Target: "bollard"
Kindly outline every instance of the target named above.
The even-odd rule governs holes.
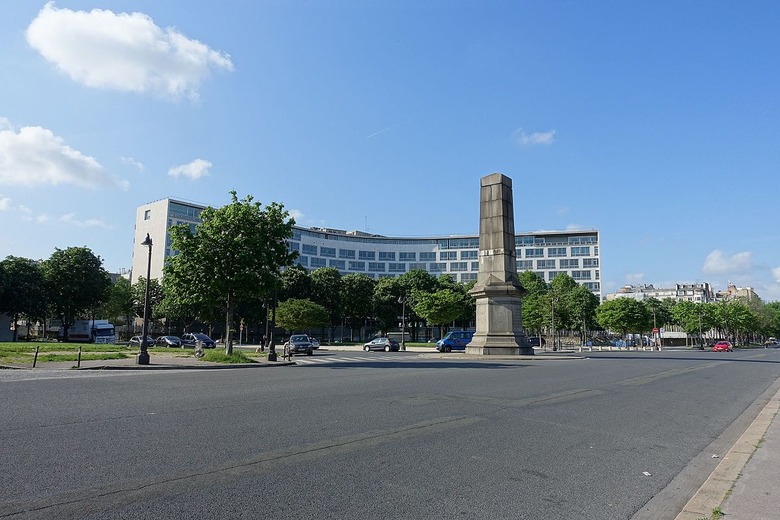
[[[80,345],[78,352],[77,364],[77,368],[80,368],[81,356],[82,352],[82,348]]]
[[[33,368],[35,368],[37,363],[37,359],[39,352],[39,351],[40,345],[36,346],[33,363]]]

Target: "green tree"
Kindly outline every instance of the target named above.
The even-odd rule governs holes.
[[[342,303],[342,315],[346,321],[350,328],[351,334],[354,329],[358,329],[372,316],[373,306],[373,299],[374,289],[376,284],[375,280],[364,274],[348,274],[343,277],[341,286],[342,290],[341,299]]]
[[[171,230],[171,248],[179,253],[169,259],[165,266],[163,282],[166,296],[173,299],[175,305],[198,310],[198,315],[206,314],[217,305],[224,310],[226,354],[232,354],[232,334],[235,310],[241,302],[265,296],[275,285],[281,268],[291,266],[297,254],[288,250],[287,241],[292,235],[293,220],[281,204],[275,203],[263,206],[248,195],[241,201],[233,190],[231,203],[218,209],[206,208],[201,214],[201,221],[193,235],[188,225],[174,226]]]
[[[134,304],[133,289],[128,279],[120,276],[110,289],[108,297],[101,310],[101,316],[104,316],[116,324],[121,323],[126,326],[128,331],[130,330],[131,320],[134,313]]]
[[[459,292],[448,288],[444,288],[431,293],[419,291],[415,292],[413,296],[415,312],[430,324],[441,327],[447,325],[463,314],[464,299],[464,295]]]
[[[164,290],[162,285],[158,279],[151,279],[149,283],[149,290],[150,318],[155,319],[166,316],[162,312],[163,308],[162,303],[164,299]],[[133,311],[137,317],[143,318],[145,302],[146,278],[141,275],[133,286],[132,284],[132,291]]]
[[[44,318],[46,310],[46,299],[45,282],[38,264],[32,260],[19,257],[9,256],[0,263],[0,269],[4,274],[3,290],[0,299],[0,312],[6,313],[10,315],[14,326],[13,341],[17,341],[17,324],[21,317],[26,317],[28,322]]]
[[[548,296],[548,289],[547,285],[544,281],[537,273],[528,270],[518,274],[518,277],[521,284],[526,291],[525,295],[522,299],[522,312],[523,326],[525,330],[530,331],[535,335],[541,336],[545,327],[550,323],[549,319],[550,307]]]
[[[312,295],[312,280],[309,271],[305,268],[296,264],[282,271],[280,278],[281,282],[281,288],[278,297],[280,301],[286,300],[291,298],[302,299],[310,298]]]
[[[373,313],[381,332],[386,332],[395,327],[398,317],[401,313],[401,305],[398,301],[399,296],[403,294],[403,288],[399,283],[397,278],[380,278],[376,283],[373,296]]]
[[[588,340],[587,337],[587,331],[596,328],[596,310],[600,303],[598,297],[591,292],[588,288],[583,285],[578,285],[571,293],[568,299],[572,319],[580,323],[581,335],[581,344],[586,345]]]
[[[291,298],[278,304],[276,312],[276,321],[277,325],[292,332],[302,331],[327,325],[329,318],[329,314],[326,308],[307,299],[299,299]]]
[[[329,324],[331,328],[331,338],[333,327],[339,323],[342,317],[341,307],[342,303],[342,277],[338,269],[331,267],[325,267],[314,270],[311,274],[312,291],[311,300],[327,309],[329,317]]]
[[[598,322],[603,328],[617,332],[624,338],[630,332],[641,332],[647,330],[649,319],[647,308],[640,302],[632,298],[626,298],[622,297],[602,303],[596,310],[596,318]]]
[[[56,249],[49,259],[42,262],[41,269],[46,283],[50,306],[62,322],[64,340],[68,341],[68,330],[75,320],[82,316],[91,316],[98,307],[107,299],[111,281],[102,264],[102,260],[87,247],[71,247],[64,250]]]
[[[402,315],[403,307],[403,299],[406,299],[406,312],[405,319],[410,328],[412,335],[412,341],[416,341],[418,328],[420,324],[420,317],[414,310],[414,306],[413,295],[420,292],[425,293],[431,293],[442,287],[442,284],[452,283],[451,277],[437,277],[424,270],[418,269],[413,269],[396,278],[397,282],[396,286],[399,290],[396,300],[398,303],[397,315]]]

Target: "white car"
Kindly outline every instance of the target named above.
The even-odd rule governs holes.
[[[315,338],[311,337],[309,337],[309,340],[312,345],[312,348],[316,350],[317,349],[318,349],[320,345],[319,341]]]

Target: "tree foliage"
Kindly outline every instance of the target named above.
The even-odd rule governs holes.
[[[22,316],[32,321],[44,318],[46,311],[46,290],[43,275],[37,263],[29,259],[19,257],[9,256],[0,263],[0,270],[4,279],[0,296],[0,312],[9,314],[14,324],[14,341],[16,341],[17,323]]]
[[[301,331],[324,326],[328,324],[329,318],[328,311],[322,306],[307,299],[299,299],[291,298],[278,304],[276,312],[276,321],[277,325],[292,332]]]
[[[596,317],[599,323],[603,328],[617,332],[624,336],[630,332],[636,333],[647,331],[650,320],[648,314],[647,307],[640,302],[632,298],[624,298],[622,297],[602,303],[596,310]]]
[[[110,279],[102,264],[102,260],[93,254],[89,248],[83,247],[71,247],[64,250],[56,249],[49,259],[42,263],[41,268],[46,284],[50,305],[62,323],[64,340],[68,340],[68,330],[75,320],[83,316],[89,317],[108,298],[108,290],[111,285]]]
[[[292,236],[294,221],[279,203],[263,206],[249,195],[240,201],[233,190],[231,203],[218,209],[208,207],[200,214],[201,220],[194,235],[186,224],[171,228],[171,248],[179,253],[169,259],[164,269],[163,285],[167,296],[173,300],[174,305],[197,311],[199,315],[208,314],[212,308],[220,306],[225,312],[225,341],[227,354],[232,354],[232,331],[235,309],[240,302],[262,297],[270,292],[275,285],[281,268],[291,266],[297,254],[288,250],[287,239]]]

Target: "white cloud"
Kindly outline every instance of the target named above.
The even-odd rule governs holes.
[[[547,145],[551,145],[555,139],[556,131],[554,130],[543,132],[538,132],[528,133],[521,129],[520,129],[515,132],[515,138],[519,144],[524,146]]]
[[[4,117],[0,117],[0,131],[9,130],[13,130],[13,127],[11,123],[8,119]]]
[[[65,145],[62,138],[53,134],[51,130],[40,127],[23,127],[17,134],[14,129],[0,130],[0,184],[28,186],[71,184],[89,188],[106,187],[127,187],[128,183],[106,173],[97,160]]]
[[[627,275],[626,274],[625,279],[628,284],[641,284],[643,281],[645,277],[644,273],[632,273]]]
[[[110,227],[102,221],[98,219],[78,220],[75,213],[62,214],[59,218],[59,222],[69,225],[80,227],[96,227],[106,228]]]
[[[775,267],[777,268],[772,268],[771,271],[774,281],[780,284],[780,267]]]
[[[188,38],[173,28],[161,28],[145,13],[115,13],[110,10],[75,11],[65,8],[59,9],[51,2],[45,5],[27,29],[26,36],[28,44],[73,80],[89,87],[146,93],[159,93],[175,98],[186,97],[197,100],[199,84],[215,69],[233,70],[233,65],[228,54],[214,50],[199,41]]]
[[[737,253],[729,257],[724,255],[721,250],[713,250],[706,258],[702,270],[706,274],[714,275],[721,274],[735,274],[747,272],[752,269],[752,253],[748,252],[743,252]]]
[[[0,211],[6,211],[10,209],[11,198],[7,197],[0,196]]]
[[[138,161],[137,161],[132,157],[120,157],[121,161],[125,164],[129,165],[139,170],[139,171],[143,171],[145,168],[144,164]]]
[[[39,223],[45,223],[49,221],[49,219],[48,215],[44,214],[42,214],[35,218],[35,220]]]
[[[301,223],[305,217],[304,213],[299,210],[295,209],[290,209],[292,210],[288,210],[290,217],[292,217],[296,222],[297,223]]]
[[[178,177],[183,176],[195,180],[199,179],[210,174],[210,168],[212,167],[212,163],[206,160],[200,159],[196,159],[190,163],[171,167],[168,171],[169,176]]]

